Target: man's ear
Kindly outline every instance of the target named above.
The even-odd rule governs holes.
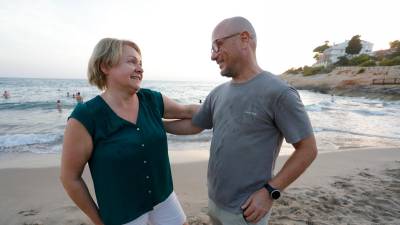
[[[251,34],[247,31],[243,31],[240,35],[240,39],[246,42],[248,42],[251,38]]]

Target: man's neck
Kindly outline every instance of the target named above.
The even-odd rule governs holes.
[[[233,77],[232,78],[232,83],[244,83],[252,79],[256,76],[263,71],[259,66],[254,66],[256,67],[246,69],[239,73],[237,76]]]

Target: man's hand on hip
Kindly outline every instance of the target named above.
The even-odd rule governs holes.
[[[255,223],[259,222],[269,211],[272,206],[273,201],[269,195],[268,191],[264,188],[261,188],[261,189],[253,193],[247,200],[243,206],[242,204],[243,213],[244,217],[248,222]]]

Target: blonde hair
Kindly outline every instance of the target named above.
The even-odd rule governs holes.
[[[122,51],[124,44],[133,48],[141,55],[140,49],[137,44],[131,41],[126,40],[122,40],[111,38],[104,38],[99,41],[96,45],[93,51],[88,64],[88,69],[87,73],[89,84],[97,86],[101,90],[106,90],[106,74],[102,71],[102,67],[110,68],[118,64],[122,55]]]

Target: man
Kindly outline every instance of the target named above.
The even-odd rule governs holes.
[[[9,92],[6,90],[5,92],[4,90],[3,97],[6,99],[8,99],[10,96]]]
[[[270,214],[270,209],[274,201],[280,197],[280,192],[300,176],[316,157],[317,151],[315,140],[310,122],[297,91],[272,74],[263,70],[258,66],[256,58],[256,50],[257,40],[255,30],[249,21],[242,17],[232,17],[224,20],[217,25],[212,34],[212,42],[211,59],[218,64],[222,75],[231,78],[231,80],[215,88],[207,97],[197,114],[190,120],[175,121],[164,123],[167,131],[176,134],[191,134],[199,132],[203,129],[213,129],[208,172],[209,215],[213,225],[267,224]],[[281,170],[274,176],[273,172],[276,160],[284,137],[296,149],[286,162]]]
[[[75,98],[78,104],[79,103],[83,103],[83,98],[80,94],[80,91],[79,93],[78,91],[75,97]]]

